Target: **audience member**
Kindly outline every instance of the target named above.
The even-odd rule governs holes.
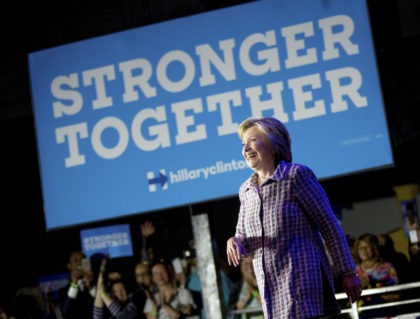
[[[376,235],[367,233],[360,236],[355,245],[358,253],[357,268],[358,274],[362,282],[362,286],[365,288],[371,288],[394,285],[399,282],[397,272],[392,264],[382,259],[380,255],[378,239]]]
[[[408,229],[409,235],[409,245],[408,249],[410,260],[410,265],[413,281],[420,281],[420,229],[417,216],[416,218],[406,218],[405,221]]]
[[[60,294],[60,305],[61,313],[64,319],[91,319],[94,299],[96,292],[94,273],[90,267],[82,267],[82,261],[87,259],[86,258],[82,251],[77,250],[70,253],[67,267],[70,272],[70,281],[68,285],[61,289]]]
[[[97,292],[94,303],[93,312],[93,319],[102,319],[106,318],[119,319],[136,319],[138,310],[132,301],[129,300],[126,288],[121,278],[111,279],[106,276],[105,268],[106,264],[105,263],[106,259],[105,258],[98,276],[97,285]],[[110,280],[106,286],[105,280]],[[108,286],[108,289],[105,287]]]
[[[12,306],[13,311],[12,312],[13,318],[20,319],[44,319],[46,316],[45,307],[45,303],[42,297],[40,287],[39,285],[30,285],[32,286],[23,287],[19,288],[15,295]]]
[[[188,289],[176,286],[174,278],[173,270],[170,265],[161,261],[154,264],[151,269],[152,279],[158,290],[154,295],[147,299],[144,310],[145,315],[149,319],[170,319],[183,317],[192,315],[195,307],[191,293]]]
[[[357,266],[356,270],[361,281],[363,289],[376,288],[387,286],[395,285],[399,283],[397,272],[392,264],[383,260],[380,256],[378,239],[376,235],[367,233],[360,236],[355,244],[355,248],[357,252]],[[372,295],[364,296],[358,300],[358,305],[369,305],[382,303],[388,301],[399,300],[399,294],[390,294],[378,295]],[[362,318],[369,318],[377,316],[386,316],[388,313],[388,309],[378,309],[364,312]]]
[[[134,292],[129,295],[129,299],[133,302],[137,309],[137,318],[140,319],[147,318],[143,311],[147,298],[151,298],[156,289],[153,284],[150,271],[150,266],[148,263],[140,262],[135,266],[134,272],[135,274],[135,280],[137,284],[137,288]]]
[[[394,266],[398,276],[399,283],[406,283],[411,281],[411,276],[409,262],[407,256],[403,253],[397,251],[394,246],[394,242],[392,238],[389,234],[384,233],[378,236],[379,249],[380,257],[385,261],[389,262]]]

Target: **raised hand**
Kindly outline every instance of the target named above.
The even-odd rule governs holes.
[[[151,221],[147,221],[140,225],[140,229],[142,234],[142,237],[146,238],[150,236],[151,235],[153,235],[155,231],[155,227]]]

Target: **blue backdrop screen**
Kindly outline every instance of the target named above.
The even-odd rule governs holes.
[[[247,117],[275,116],[286,124],[291,134],[294,161],[309,165],[320,179],[328,178],[389,165],[393,163],[366,5],[363,0],[315,0],[275,1],[267,0],[253,2],[112,34],[31,53],[29,57],[31,84],[47,229],[56,228],[216,199],[236,195],[240,184],[252,173],[241,157],[241,143],[236,134],[238,124]]]

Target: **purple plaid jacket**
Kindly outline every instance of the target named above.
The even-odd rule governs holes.
[[[241,185],[239,192],[240,208],[235,236],[240,239],[248,254],[252,256],[263,306],[265,319],[279,319],[287,318],[300,319],[323,315],[326,307],[323,284],[329,285],[333,302],[333,312],[341,311],[334,299],[334,276],[356,269],[348,246],[346,238],[331,207],[328,197],[311,169],[303,165],[288,163],[281,161],[272,177],[262,185],[259,191],[256,184],[257,178],[255,173]]]

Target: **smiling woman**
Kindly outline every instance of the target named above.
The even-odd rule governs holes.
[[[378,237],[373,234],[368,233],[360,235],[355,245],[357,265],[357,271],[362,283],[363,288],[376,288],[398,284],[398,275],[393,265],[380,256]]]
[[[284,318],[312,318],[339,313],[339,308],[335,296],[333,272],[340,275],[344,289],[352,303],[361,296],[361,283],[356,275],[354,262],[344,234],[337,220],[324,190],[309,167],[299,164],[292,163],[291,140],[285,125],[275,118],[252,118],[244,121],[239,125],[238,134],[243,143],[242,154],[248,165],[254,172],[239,188],[240,208],[235,235],[227,240],[227,255],[229,264],[238,266],[243,258],[250,255],[257,280],[265,319]],[[329,257],[325,249],[324,242],[328,251]],[[332,260],[330,264],[329,255]]]
[[[395,285],[399,283],[398,275],[394,266],[389,261],[384,260],[380,255],[378,236],[370,233],[366,233],[359,236],[359,237],[355,244],[355,249],[357,265],[357,272],[362,284],[362,287],[368,289]],[[386,294],[382,295],[363,296],[359,302],[359,306],[363,305],[365,306],[372,305],[388,301],[394,301],[399,299],[399,294]],[[380,309],[376,309],[364,312],[367,318],[380,317],[388,316],[390,314],[387,307],[386,310]]]
[[[158,290],[155,294],[148,297],[144,309],[144,313],[146,313],[147,319],[164,319],[175,318],[177,319],[182,317],[191,315],[195,306],[191,292],[187,289],[182,287],[177,287],[174,278],[174,272],[170,265],[164,262],[157,262],[151,267],[152,279]]]

